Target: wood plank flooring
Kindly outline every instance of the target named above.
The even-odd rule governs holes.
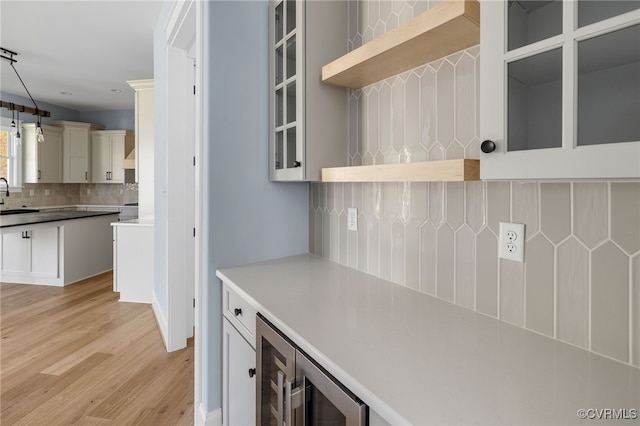
[[[64,288],[0,283],[0,425],[193,425],[193,338],[186,349],[172,353],[166,352],[150,305],[118,302],[118,294],[112,291],[112,273],[106,273]]]

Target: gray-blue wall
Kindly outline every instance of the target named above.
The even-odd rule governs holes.
[[[51,112],[51,117],[47,118],[42,118],[41,123],[46,124],[50,121],[57,120],[80,121],[80,112],[75,110],[35,100],[39,109],[45,110]],[[4,92],[0,92],[1,101],[10,102],[30,107],[34,107],[30,98]],[[20,120],[27,123],[36,122],[36,116],[24,113],[20,115]],[[1,117],[11,117],[13,113],[8,109],[0,108]]]
[[[215,275],[216,269],[290,255],[308,252],[308,183],[272,183],[268,179],[268,0],[255,1],[217,1],[205,3],[205,57],[203,61],[204,89],[204,178],[209,185],[203,217],[208,220],[204,261],[209,269],[203,285],[203,347],[208,355],[203,361],[204,387],[202,396],[207,413],[221,407],[222,335],[221,282]]]
[[[46,118],[42,118],[41,123],[46,124],[52,121],[56,121],[60,120],[85,122],[99,124],[110,130],[135,130],[135,114],[134,109],[122,110],[92,111],[79,111],[35,100],[39,109],[45,110],[51,112],[51,117]],[[22,105],[32,107],[33,103],[29,98],[4,92],[0,92],[1,99],[6,102],[11,102]],[[36,116],[24,113],[20,115],[20,119],[24,122],[36,122]],[[0,108],[0,113],[2,117],[12,117],[10,109]]]
[[[119,110],[97,111],[80,111],[80,118],[78,121],[103,125],[108,130],[128,130],[135,131],[135,112],[134,108],[129,110]]]

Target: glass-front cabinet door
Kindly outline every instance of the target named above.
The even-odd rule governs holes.
[[[270,162],[270,178],[276,180],[303,180],[303,142],[304,116],[302,110],[304,91],[304,76],[302,67],[304,62],[302,48],[304,44],[304,32],[302,25],[305,2],[293,0],[271,0],[270,5],[270,116]]]
[[[515,0],[483,0],[481,4],[481,50],[480,135],[483,140],[481,159],[481,179],[640,178],[640,1],[590,0],[547,1]]]
[[[343,0],[320,1],[314,0],[269,0],[269,111],[270,116],[269,145],[269,178],[274,181],[319,181],[322,167],[344,166],[347,162],[346,138],[347,134],[347,96],[344,88],[323,84],[321,80],[322,66],[345,54],[347,50],[347,21],[348,3]]]

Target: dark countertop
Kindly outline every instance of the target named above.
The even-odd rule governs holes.
[[[96,211],[53,211],[49,212],[45,211],[38,212],[6,215],[0,215],[0,228],[5,228],[44,223],[78,219],[100,216],[111,215],[118,215],[118,212]]]

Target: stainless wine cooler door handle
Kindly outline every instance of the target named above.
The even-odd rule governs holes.
[[[284,373],[278,370],[277,375],[278,384],[277,385],[278,389],[277,394],[277,402],[276,425],[278,426],[283,426],[284,417],[283,415],[284,395],[283,397],[284,385]]]
[[[303,384],[297,388],[292,389],[293,385],[292,382],[287,380],[285,383],[285,400],[286,410],[285,414],[286,418],[285,421],[287,426],[293,425],[292,420],[293,415],[293,411],[297,408],[303,405],[303,401],[305,401],[305,394],[304,377],[301,382]]]

